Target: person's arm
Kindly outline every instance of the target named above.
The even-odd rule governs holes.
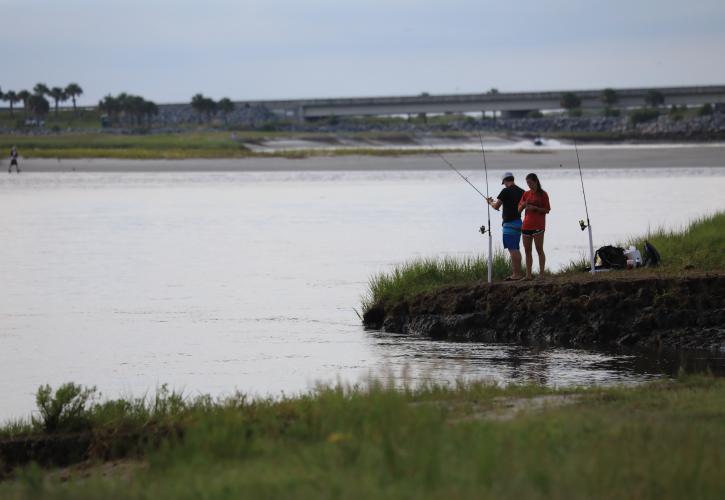
[[[548,214],[551,210],[548,194],[546,193],[544,193],[544,202],[545,204],[543,208],[543,212],[546,214]]]
[[[529,208],[528,207],[527,201],[528,199],[527,192],[525,192],[519,202],[518,207],[518,212],[520,213],[524,211],[524,210]]]
[[[487,200],[489,205],[496,210],[500,210],[499,209],[503,203],[501,199],[497,199],[495,200],[491,197],[490,196]]]
[[[524,207],[528,210],[535,212],[546,214],[550,213],[550,206],[548,196],[546,193],[542,193],[543,205],[542,207],[526,203],[528,204]]]

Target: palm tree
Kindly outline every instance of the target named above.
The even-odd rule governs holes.
[[[610,88],[606,88],[602,90],[601,96],[601,100],[605,105],[608,108],[612,106],[618,102],[618,94],[614,89]]]
[[[28,105],[31,112],[36,118],[40,118],[48,114],[49,108],[49,103],[44,96],[36,93],[28,98]]]
[[[26,90],[22,90],[17,93],[18,97],[22,100],[24,108],[24,115],[27,116],[28,110],[28,100],[31,95],[32,94],[28,91]]]
[[[65,92],[70,98],[72,100],[74,113],[77,113],[76,102],[77,97],[83,94],[83,89],[76,83],[70,83],[65,87]]]
[[[34,94],[42,96],[48,95],[50,91],[48,87],[48,86],[43,83],[38,83],[34,86],[33,90]]]
[[[567,92],[561,95],[560,104],[564,109],[570,110],[577,109],[581,104],[581,99],[575,94],[571,92]]]
[[[11,90],[4,93],[3,100],[8,101],[9,103],[10,111],[10,115],[12,116],[14,115],[14,111],[13,107],[15,103],[19,102],[21,100],[18,96],[16,92],[15,92]]]
[[[205,103],[206,99],[201,93],[197,93],[192,97],[191,101],[191,105],[194,110],[199,114],[199,123],[201,123],[201,117],[205,110]]]
[[[191,104],[192,108],[199,113],[199,123],[201,123],[201,115],[204,114],[206,115],[208,121],[211,121],[211,117],[217,112],[217,103],[213,99],[205,97],[199,93],[192,97]]]
[[[59,87],[53,87],[48,93],[49,96],[54,99],[55,115],[58,116],[58,111],[59,101],[63,101],[67,100],[64,89]]]
[[[114,97],[109,94],[104,99],[99,102],[98,107],[101,111],[107,114],[110,122],[115,121],[116,117],[120,111],[120,103],[118,98]]]
[[[646,104],[651,107],[656,108],[665,103],[665,98],[664,94],[657,90],[649,90],[644,98]]]
[[[148,121],[149,126],[151,125],[152,117],[158,115],[159,109],[157,105],[153,102],[144,100],[142,108],[144,114]]]
[[[219,100],[217,104],[218,110],[223,114],[224,122],[227,123],[227,114],[233,112],[235,108],[235,104],[228,98],[225,97]]]

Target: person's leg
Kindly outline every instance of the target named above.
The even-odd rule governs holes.
[[[526,267],[526,278],[531,280],[532,276],[533,257],[532,254],[532,237],[527,235],[522,236],[525,251]]]
[[[533,237],[535,245],[539,260],[540,277],[544,276],[545,265],[546,259],[544,251],[544,232],[538,234]]]
[[[512,278],[517,279],[522,277],[521,266],[521,254],[520,250],[516,249],[510,249],[509,251],[510,253],[513,273],[512,274]]]

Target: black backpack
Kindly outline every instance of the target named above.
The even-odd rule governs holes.
[[[644,250],[643,265],[646,267],[654,267],[660,264],[661,258],[659,253],[655,247],[648,241],[645,241],[644,246]]]
[[[625,269],[627,266],[627,259],[624,253],[624,249],[619,247],[609,246],[603,246],[596,251],[596,256],[600,258],[601,264],[600,268],[611,269]]]

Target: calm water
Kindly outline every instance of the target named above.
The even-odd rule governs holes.
[[[34,407],[33,394],[39,384],[70,381],[97,386],[105,395],[142,394],[165,382],[191,393],[226,394],[237,389],[256,394],[294,393],[310,388],[317,381],[358,381],[372,372],[447,380],[463,377],[485,377],[500,381],[535,381],[553,385],[641,381],[672,369],[671,361],[645,360],[631,356],[564,349],[537,350],[515,346],[432,342],[363,331],[355,312],[369,276],[413,256],[473,255],[485,249],[485,239],[476,231],[485,220],[485,210],[474,192],[450,171],[428,172],[227,173],[42,173],[0,176],[0,419],[26,414]],[[597,247],[660,226],[677,227],[697,216],[725,208],[725,169],[587,171],[585,180]],[[546,244],[550,267],[555,269],[586,251],[586,236],[577,225],[584,215],[577,172],[563,169],[540,173],[553,207],[548,223]]]

